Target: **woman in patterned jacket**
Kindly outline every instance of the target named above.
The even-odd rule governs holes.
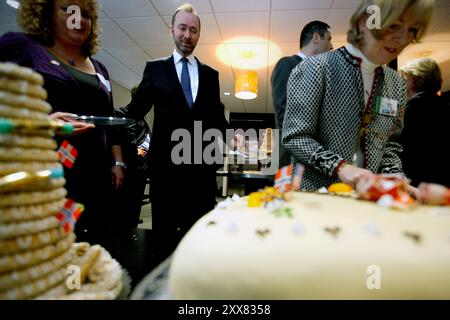
[[[299,163],[305,166],[301,186],[302,190],[316,190],[340,180],[354,186],[359,177],[375,174],[396,174],[403,175],[401,161],[399,155],[403,147],[396,141],[401,131],[407,92],[405,82],[395,71],[385,65],[394,59],[410,44],[419,40],[423,37],[431,19],[434,8],[434,0],[364,0],[351,18],[347,45],[334,51],[310,57],[296,67],[292,72],[288,81],[287,104],[282,133],[283,144],[292,154],[294,163]]]

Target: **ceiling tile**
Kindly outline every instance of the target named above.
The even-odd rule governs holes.
[[[103,10],[100,10],[99,15],[99,19],[101,20],[105,20],[111,18],[107,16]]]
[[[354,12],[361,2],[361,0],[334,0],[333,6],[331,7],[336,8],[352,8]]]
[[[20,32],[21,30],[21,28],[15,24],[3,24],[5,25],[0,24],[0,36],[4,34],[4,33],[11,32]]]
[[[154,16],[158,15],[158,14],[148,0],[125,0],[127,1],[119,0],[100,0],[102,9],[110,18],[129,17]]]
[[[133,65],[127,64],[128,69],[129,68],[138,75],[141,75],[142,76],[145,69],[145,64],[143,65]]]
[[[216,14],[220,30],[223,36],[225,41],[233,38],[242,36],[255,37],[259,37],[267,40],[269,36],[269,13],[268,12],[253,12],[231,13],[222,13]]]
[[[270,30],[271,36],[270,40],[276,42],[286,42],[299,41],[301,31],[305,25],[311,21],[315,20],[319,20],[324,21],[326,18],[328,10],[292,10],[288,11],[272,11],[271,18],[271,26]]]
[[[138,47],[134,46],[135,47],[104,47],[104,50],[108,52],[112,56],[123,63],[127,65],[138,65],[144,67],[147,61],[149,61],[151,58],[144,50]]]
[[[143,46],[143,48],[152,58],[153,59],[157,59],[169,56],[171,55],[174,49],[174,45],[163,45],[159,46]]]
[[[296,39],[296,42],[280,42],[276,44],[278,44],[282,54],[281,55],[282,57],[292,55],[298,53],[299,49],[299,41],[300,40]]]
[[[157,9],[161,15],[168,15],[172,16],[178,7],[187,2],[184,0],[151,0],[154,5]],[[191,3],[197,11],[199,13],[211,13],[212,11],[211,7],[208,0],[190,0],[189,3]]]
[[[222,41],[222,37],[219,31],[217,23],[214,14],[199,14],[199,16],[201,20],[201,30],[200,35],[199,44],[204,44],[221,43]]]
[[[268,11],[270,7],[270,0],[248,0],[244,1],[240,0],[229,0],[225,1],[221,0],[211,0],[211,2],[214,12],[218,13],[223,12],[232,12],[255,11]]]
[[[326,21],[330,26],[330,30],[332,37],[332,41],[347,41],[347,32],[349,28],[350,24],[349,22],[354,10],[352,9],[335,9],[330,11],[328,17]]]
[[[125,85],[128,89],[134,86],[135,84],[140,82],[141,78],[141,76],[137,74],[128,68],[124,66],[114,66],[107,69],[112,79],[120,83]]]
[[[132,46],[136,44],[117,26],[113,20],[109,19],[100,21],[102,30],[101,36],[102,40],[102,46]]]
[[[0,26],[3,25],[17,24],[16,23],[16,19],[14,13],[8,14],[5,12],[0,12]]]
[[[171,44],[172,40],[168,26],[161,17],[148,17],[144,18],[120,18],[115,20],[131,38],[141,45],[162,45]]]
[[[115,66],[123,66],[123,63],[122,63],[118,60],[112,56],[107,52],[103,49],[100,49],[94,56],[94,58],[101,62],[108,68]]]
[[[276,10],[297,9],[326,9],[330,8],[330,7],[333,2],[333,0],[304,0],[300,1],[296,0],[274,0],[276,1],[272,1],[272,10]]]
[[[16,16],[17,10],[8,5],[5,0],[1,0],[0,3],[0,25],[7,24],[16,24]]]

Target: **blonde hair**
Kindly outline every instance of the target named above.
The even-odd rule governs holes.
[[[419,42],[421,38],[425,35],[432,17],[434,9],[434,0],[363,0],[358,8],[354,13],[350,20],[350,28],[347,34],[348,42],[360,48],[363,42],[363,34],[359,27],[360,20],[368,15],[367,10],[368,7],[374,5],[380,7],[381,23],[380,29],[375,28],[370,30],[375,39],[380,40],[388,30],[390,26],[396,22],[404,12],[411,8],[413,17],[419,18],[420,27],[414,37],[414,42]]]
[[[200,29],[201,25],[200,19],[195,8],[194,8],[192,4],[188,3],[186,3],[178,7],[172,17],[171,24],[173,27],[174,25],[176,16],[180,11],[184,11],[192,14],[197,17],[197,18],[199,22],[199,27]]]
[[[22,0],[17,16],[17,21],[23,31],[43,45],[50,46],[54,44],[53,26],[54,2],[58,0]],[[99,8],[96,0],[73,0],[72,3],[77,3],[81,2],[86,4],[91,18],[91,31],[89,37],[82,47],[82,53],[86,56],[91,56],[95,54],[99,48],[100,44],[100,28],[98,20],[98,14]]]
[[[415,92],[419,92],[423,91],[436,93],[441,89],[442,83],[442,76],[440,68],[436,61],[430,58],[423,58],[410,61],[400,69],[401,75],[412,79],[413,83],[413,88]]]

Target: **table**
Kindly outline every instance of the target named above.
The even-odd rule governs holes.
[[[274,174],[265,173],[264,171],[257,171],[253,170],[243,171],[236,171],[220,170],[215,173],[219,176],[230,178],[231,182],[244,185],[244,191],[245,195],[258,190],[267,186],[272,186],[274,179]],[[223,184],[222,196],[224,197],[228,196],[228,186],[229,182],[228,178]]]

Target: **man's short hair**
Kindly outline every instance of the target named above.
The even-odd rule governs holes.
[[[300,49],[301,49],[306,46],[310,43],[313,37],[314,33],[319,33],[319,35],[323,38],[330,27],[328,24],[321,21],[315,21],[309,22],[303,29],[300,36]]]
[[[199,22],[199,27],[200,29],[201,25],[200,19],[196,10],[190,3],[186,3],[178,7],[172,17],[171,24],[173,27],[174,25],[176,16],[180,11],[184,11],[192,14],[197,17],[197,18]]]

